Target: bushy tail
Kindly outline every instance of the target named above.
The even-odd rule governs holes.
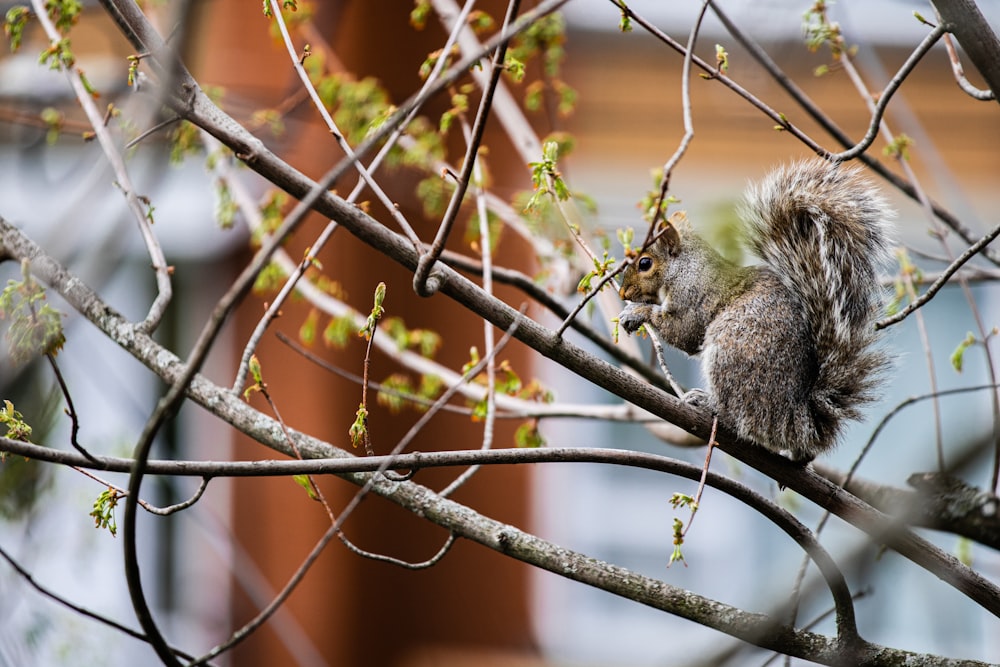
[[[874,320],[881,309],[882,291],[879,285],[879,268],[888,261],[891,212],[879,192],[859,178],[859,170],[816,160],[803,161],[776,170],[748,191],[743,209],[750,247],[776,272],[787,287],[801,299],[817,350],[818,374],[811,397],[817,431],[835,437],[843,419],[858,419],[860,406],[874,399],[874,390],[881,373],[888,365],[887,355],[872,346],[875,340]]]

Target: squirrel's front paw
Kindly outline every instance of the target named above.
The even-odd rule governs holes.
[[[618,316],[619,326],[629,333],[633,333],[649,319],[649,306],[641,304],[628,303]]]

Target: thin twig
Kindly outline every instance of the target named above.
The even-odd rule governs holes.
[[[675,380],[666,362],[663,346],[658,334],[652,327],[644,327],[652,345],[661,371],[669,384],[675,395],[679,398],[683,398],[686,392]]]
[[[352,552],[362,557],[380,562],[392,564],[410,570],[417,570],[428,569],[440,562],[449,551],[456,541],[457,535],[452,531],[449,536],[437,553],[427,560],[419,562],[409,562],[393,557],[367,551],[362,549],[349,540],[341,532],[340,537],[341,542]]]
[[[962,90],[975,99],[982,101],[990,101],[995,99],[996,97],[993,91],[980,89],[971,84],[965,76],[963,67],[959,56],[950,35],[946,34],[944,37],[945,46],[951,63],[954,76],[957,83]]]
[[[71,420],[70,444],[79,452],[92,461],[96,460],[92,454],[79,444],[78,437],[80,427],[79,418],[75,410],[73,402],[67,385],[53,354],[47,352],[46,357],[52,369],[67,405],[66,411]]]
[[[363,364],[363,371],[361,387],[362,395],[360,409],[364,410],[362,437],[367,456],[373,456],[375,452],[372,447],[368,423],[368,396],[370,361],[373,342],[378,330],[377,323],[382,314],[381,303],[376,303],[370,317],[376,320],[365,330],[367,339]],[[384,289],[384,283],[379,285]]]
[[[142,141],[156,132],[182,120],[179,116],[176,115],[172,117],[159,122],[145,130],[125,144],[124,149],[128,150],[135,146]]]
[[[947,284],[950,278],[968,261],[978,254],[1000,234],[1000,223],[956,258],[954,258],[949,266],[919,298],[911,302],[908,306],[892,316],[880,320],[875,325],[877,329],[883,329],[899,322],[933,298],[938,291]]]
[[[71,66],[62,66],[81,107],[90,122],[96,137],[114,173],[118,185],[124,193],[128,207],[137,223],[145,244],[156,276],[157,294],[146,317],[140,326],[145,331],[151,332],[156,329],[172,297],[172,288],[170,278],[170,268],[167,264],[162,249],[152,229],[151,222],[139,199],[125,163],[104,123],[102,112],[98,109],[80,74],[79,70]],[[50,19],[43,0],[31,0],[35,14],[52,45],[58,44],[63,37]]]
[[[204,475],[198,488],[190,498],[179,503],[161,508],[150,503],[140,498],[137,503],[149,513],[160,516],[167,516],[189,508],[199,501],[207,489],[211,479],[210,475]],[[73,469],[117,493],[121,497],[128,496],[128,491],[102,478],[83,467],[72,465]],[[91,457],[94,463],[99,463],[98,459]]]
[[[618,267],[602,276],[596,285],[584,295],[569,313],[563,318],[562,322],[555,332],[560,338],[576,319],[577,315],[584,309],[591,300],[599,294],[609,282],[613,282],[613,287],[617,291],[619,287],[616,278],[628,266],[628,262],[622,262]]]
[[[701,500],[706,484],[711,462],[713,450],[718,444],[715,439],[718,422],[717,416],[713,418],[713,422],[711,435],[707,444],[705,460],[702,468],[702,472],[694,498],[690,506],[691,512],[687,523],[681,533],[682,538],[686,536],[700,507]]]
[[[932,393],[936,393],[938,389],[938,384],[933,351],[923,312],[922,310],[915,313],[918,332],[925,355],[929,384]],[[942,473],[945,469],[944,449],[940,400],[936,395],[932,402],[934,416],[935,438],[935,449],[938,461],[938,470]],[[916,291],[911,277],[913,271],[903,271],[902,280],[908,295],[911,301],[916,299]]]
[[[703,0],[701,6],[690,31],[683,62],[681,91],[684,134],[675,151],[664,165],[661,186],[647,238],[652,236],[659,218],[662,214],[662,206],[668,191],[670,179],[674,168],[683,156],[694,137],[694,129],[690,88],[690,81],[694,49],[699,31],[710,0]]]
[[[840,162],[856,158],[868,149],[878,135],[885,111],[893,95],[899,87],[906,79],[922,58],[947,31],[944,25],[936,27],[925,37],[900,68],[883,90],[878,96],[878,101],[872,110],[872,115],[866,135],[852,147],[839,153],[828,153],[824,156],[833,161]],[[847,57],[845,53],[842,60],[847,61]]]
[[[280,413],[265,384],[262,382],[255,387],[262,395],[272,411],[282,430],[288,443],[296,458],[300,460],[303,458],[294,438]],[[309,486],[307,490],[310,496],[322,504],[331,522],[336,520],[335,515],[330,505],[319,487],[311,475],[306,475],[306,480]]]

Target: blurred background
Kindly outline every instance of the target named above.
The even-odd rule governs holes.
[[[514,562],[461,540],[441,564],[417,572],[359,557],[336,544],[326,549],[303,584],[270,623],[217,665],[498,665],[756,665],[769,656],[710,630]],[[765,612],[786,601],[802,554],[792,542],[744,507],[708,490],[685,548],[686,565],[666,566],[671,550],[672,492],[693,493],[695,485],[649,472],[586,465],[483,469],[455,500],[563,545],[736,606]],[[45,37],[36,29],[17,53],[0,56],[0,215],[18,226],[132,319],[141,320],[156,290],[149,263],[99,148],[79,138],[85,129],[63,74],[37,65]],[[205,651],[255,614],[283,585],[327,527],[327,516],[290,479],[215,480],[200,503],[172,519],[140,521],[142,571],[169,639]],[[637,204],[683,135],[680,101],[682,58],[639,29],[618,31],[619,12],[610,1],[572,0],[565,7],[567,41],[561,76],[579,95],[574,113],[530,115],[539,137],[562,130],[576,137],[575,150],[561,166],[567,183],[596,202],[595,228],[644,227]],[[135,626],[121,568],[121,540],[94,528],[89,512],[103,485],[78,473],[9,460],[0,467],[0,547],[30,570],[36,581],[99,613]],[[162,132],[130,152],[129,172],[155,206],[156,229],[172,265],[176,296],[156,338],[183,357],[214,304],[249,257],[247,230],[218,226],[219,188],[199,155],[171,165]],[[994,224],[1000,143],[995,102],[973,102],[956,85],[940,45],[913,71],[889,108],[888,124],[913,139],[912,165],[924,189],[980,234]],[[869,640],[907,649],[995,661],[1000,658],[997,622],[953,589],[835,520],[822,537],[864,597],[856,603],[863,636]],[[802,145],[719,83],[692,78],[695,139],[670,184],[691,220],[707,229],[729,230],[741,191],[771,166],[808,153]],[[202,86],[219,86],[230,114],[250,124],[255,110],[282,108],[301,88],[258,3],[202,0],[189,15],[185,60]],[[68,343],[59,358],[83,422],[80,438],[95,453],[126,456],[163,388],[157,379],[64,305]],[[138,665],[156,661],[147,646],[52,603],[0,564],[0,665]],[[397,104],[419,89],[418,66],[446,37],[435,21],[415,32],[408,2],[341,0],[315,4],[314,26],[349,73],[378,79]],[[806,1],[720,2],[738,26],[758,40],[793,80],[852,137],[862,137],[871,116],[842,70],[815,75],[830,53],[806,51],[801,30]],[[378,280],[388,284],[387,310],[413,326],[448,330],[438,360],[458,369],[481,338],[481,323],[442,298],[408,300],[409,274],[343,233],[320,258],[361,311]],[[270,335],[259,352],[271,392],[288,424],[342,446],[359,400],[359,387],[306,362]],[[926,3],[881,0],[833,4],[830,11],[856,49],[855,62],[873,91],[881,89],[927,31],[911,14],[934,15]],[[933,413],[924,402],[889,422],[858,474],[902,488],[912,472],[936,469]],[[129,46],[95,1],[71,35],[80,65],[105,99],[138,114],[146,104],[125,84]],[[417,562],[433,555],[447,535],[387,503],[370,498],[345,529],[362,548]],[[162,435],[154,456],[201,459],[270,458],[273,454],[189,405]],[[918,332],[911,318],[888,337],[899,358],[886,398],[826,462],[843,470],[851,466],[881,416],[902,399],[931,390]],[[12,400],[37,429],[33,441],[64,447],[68,429],[47,365],[16,366],[0,356],[0,397]],[[978,385],[989,381],[982,355],[970,353],[961,375],[949,365],[948,354],[974,325],[961,292],[949,287],[924,311],[940,388]],[[261,139],[297,168],[318,178],[340,154],[309,104],[288,105],[280,135],[257,127]],[[709,15],[701,32],[697,53],[711,62],[717,42],[730,53],[730,76],[825,145],[833,145]],[[639,426],[566,419],[541,425],[549,445],[619,447],[663,453],[700,464],[705,452],[667,446]],[[988,393],[972,393],[942,400],[942,431],[950,453],[971,450],[992,431]],[[204,372],[223,387],[231,384],[240,352],[263,310],[263,297],[252,297],[226,329]],[[495,122],[487,134],[492,190],[505,198],[530,187],[529,172]],[[482,428],[462,417],[441,416],[413,449],[478,447]],[[630,2],[630,6],[679,41],[685,41],[699,3]],[[612,398],[543,361],[524,372],[539,377],[562,402],[614,402]],[[903,242],[938,255],[922,208],[887,187]],[[712,466],[778,499],[813,527],[821,515],[769,481],[719,454]],[[998,554],[948,535],[925,533],[945,550],[970,554],[978,571],[995,582],[1000,575]],[[191,496],[195,480],[147,480],[148,500],[163,506]],[[404,171],[385,176],[411,221],[424,217],[412,193],[417,177]],[[378,442],[394,443],[414,420],[382,412]],[[502,245],[498,262],[531,270],[528,248],[513,238]],[[973,288],[988,327],[997,321],[996,288],[984,285]],[[276,327],[294,337],[310,309],[291,302]],[[959,472],[974,485],[988,485],[989,457],[983,453]],[[697,365],[674,353],[670,364],[682,385],[698,385]],[[328,361],[360,373],[358,348],[322,351]],[[801,619],[817,618],[830,604],[822,587],[804,601]],[[323,482],[335,508],[347,502],[354,487]],[[291,245],[300,253],[326,222],[315,218]],[[455,472],[421,472],[418,482],[441,489]],[[1000,2],[979,2],[993,26],[1000,25]],[[502,425],[495,446],[513,446],[513,425]],[[248,171],[246,186],[261,196],[267,185]],[[506,355],[522,368],[532,363],[523,348]],[[17,277],[19,268],[0,263],[0,282]],[[481,7],[499,19],[505,4],[492,0]],[[57,137],[42,110],[60,113]],[[448,102],[436,99],[427,115],[441,114]],[[429,239],[435,222],[426,218],[420,234]],[[524,298],[501,290],[509,304]]]

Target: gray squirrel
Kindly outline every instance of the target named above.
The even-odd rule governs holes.
[[[807,462],[835,445],[846,421],[861,419],[860,408],[875,399],[877,386],[890,364],[888,354],[877,346],[874,321],[883,303],[878,268],[888,261],[891,212],[878,192],[859,178],[858,170],[813,159],[778,168],[748,190],[741,212],[750,248],[765,262],[761,266],[740,267],[725,259],[683,223],[662,222],[653,240],[624,271],[619,295],[628,303],[619,317],[619,325],[632,334],[642,325],[655,331],[663,341],[690,355],[700,354],[707,387],[686,392],[684,401],[713,411],[723,426],[740,436],[777,452],[788,452],[793,460]]]

